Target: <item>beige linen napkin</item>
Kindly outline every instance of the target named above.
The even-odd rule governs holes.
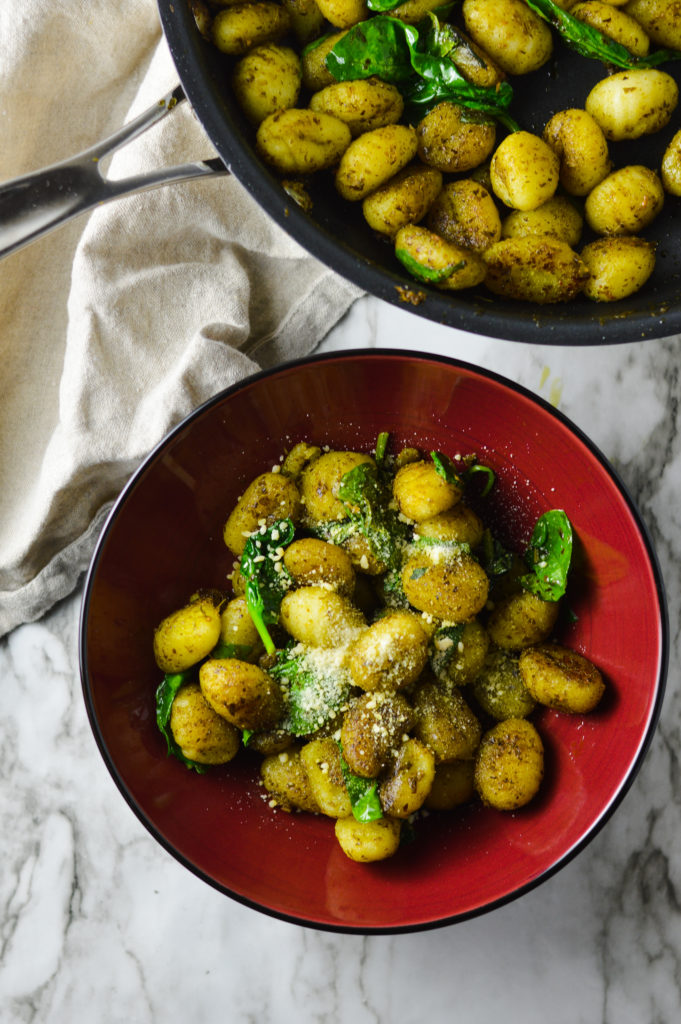
[[[0,262],[0,363],[3,383],[0,424],[0,634],[37,617],[76,586],[88,562],[108,509],[135,467],[170,428],[206,398],[253,371],[309,352],[360,293],[310,257],[268,218],[234,178],[222,177],[165,187],[108,204]],[[68,157],[92,144],[156,102],[177,83],[176,74],[161,32],[154,0],[4,0],[0,6],[0,181]],[[113,157],[108,175],[116,177],[214,156],[210,143],[187,103]]]

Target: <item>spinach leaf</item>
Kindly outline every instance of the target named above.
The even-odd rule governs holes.
[[[620,43],[608,37],[592,26],[587,24],[560,7],[552,0],[525,0],[528,7],[536,14],[552,25],[570,47],[583,56],[596,59],[623,69],[630,69],[638,67],[651,68],[668,61],[681,59],[681,52],[674,50],[660,50],[646,56],[637,56]]]
[[[289,518],[275,521],[268,529],[263,528],[248,538],[240,561],[240,571],[246,582],[245,595],[249,612],[268,653],[274,653],[276,647],[266,626],[278,623],[281,599],[291,583],[291,578],[281,559],[282,549],[294,539],[294,524]]]
[[[378,784],[376,779],[368,779],[354,774],[349,768],[341,750],[340,759],[342,775],[350,800],[353,815],[358,822],[369,822],[382,818],[383,814],[378,793]]]
[[[346,81],[377,76],[384,81],[395,85],[403,96],[408,118],[419,120],[438,103],[448,100],[486,117],[499,119],[509,130],[517,130],[518,126],[508,112],[514,93],[507,81],[491,88],[472,85],[456,67],[456,50],[467,43],[452,25],[441,25],[435,15],[430,13],[428,19],[416,28],[388,15],[380,15],[352,27],[334,46],[326,56],[326,66],[337,81]]]
[[[523,588],[547,601],[558,601],[565,593],[572,552],[572,526],[567,516],[563,510],[550,510],[542,515],[537,521],[524,558],[530,572],[520,578],[520,583]]]
[[[412,277],[425,283],[432,283],[436,284],[450,277],[457,271],[465,268],[467,264],[465,260],[459,260],[448,264],[444,267],[438,268],[430,267],[420,262],[405,249],[396,247],[395,255]]]
[[[210,658],[217,659],[229,659],[246,660],[253,648],[249,645],[238,644],[219,642],[210,654]]]
[[[407,533],[406,526],[399,518],[397,511],[390,507],[391,496],[376,467],[370,463],[360,463],[342,477],[337,494],[348,512],[348,520],[354,527],[354,532],[365,536],[374,555],[388,569],[396,568],[399,563],[401,549]]]
[[[158,728],[166,740],[167,754],[174,756],[189,768],[200,774],[205,772],[205,766],[197,762],[185,757],[173,736],[170,727],[170,721],[172,705],[176,695],[181,686],[192,677],[192,671],[188,670],[180,673],[166,674],[156,690],[156,719]]]
[[[378,465],[381,466],[385,463],[390,434],[386,431],[380,432],[377,438],[375,449],[375,460]]]
[[[438,679],[447,677],[447,671],[451,662],[459,653],[458,646],[463,637],[464,623],[442,627],[437,630],[433,637],[429,650],[429,661],[431,669]]]
[[[438,473],[448,482],[460,488],[464,485],[464,474],[480,473],[486,476],[485,483],[481,493],[483,497],[487,495],[493,486],[496,478],[493,470],[489,467],[478,462],[476,455],[466,456],[462,461],[462,470],[455,469],[452,459],[438,451],[431,451],[431,457]]]
[[[483,536],[479,551],[480,563],[489,577],[497,577],[503,575],[511,569],[513,562],[513,554],[505,548],[487,527],[483,532]]]
[[[489,467],[483,464],[475,462],[468,467],[467,474],[483,474],[486,478],[481,492],[481,496],[484,497],[489,493],[494,485],[496,477],[494,471]]]
[[[281,727],[296,736],[308,736],[335,718],[346,704],[350,690],[349,676],[339,663],[324,659],[324,655],[315,656],[314,651],[294,642],[277,654],[277,659],[268,672],[280,682],[287,701],[287,712]]]
[[[463,483],[461,475],[455,470],[452,460],[446,455],[439,451],[435,450],[430,452],[431,458],[438,474],[449,483],[457,487],[462,487]]]
[[[392,10],[400,5],[405,0],[367,0],[367,6],[371,11],[380,13]]]
[[[407,609],[411,606],[403,588],[400,567],[389,570],[383,577],[382,587],[383,598],[387,607],[394,609]]]

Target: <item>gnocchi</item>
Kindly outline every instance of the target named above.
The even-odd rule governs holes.
[[[571,529],[565,513],[556,509],[545,513],[524,553],[505,553],[468,499],[477,470],[493,485],[494,473],[473,455],[448,456],[411,447],[389,453],[390,436],[383,434],[371,453],[326,449],[301,441],[282,457],[279,471],[257,475],[227,516],[224,543],[237,558],[244,594],[202,590],[162,620],[153,637],[154,656],[163,677],[156,694],[157,722],[171,753],[196,770],[230,763],[244,744],[260,759],[259,777],[265,801],[275,810],[316,814],[332,819],[338,844],[351,860],[370,864],[398,852],[404,825],[426,812],[450,812],[476,800],[496,811],[517,810],[530,801],[542,784],[543,744],[533,720],[537,704],[576,716],[594,711],[607,688],[601,672],[582,655],[559,645],[554,637],[569,567]],[[350,553],[358,536],[373,554],[373,564],[354,564]],[[281,515],[270,503],[273,492],[280,500]]]
[[[355,204],[369,230],[387,243],[386,256],[421,283],[444,292],[483,289],[491,295],[532,304],[617,301],[641,289],[655,269],[655,246],[644,249],[624,243],[617,250],[618,264],[625,263],[626,288],[603,288],[595,278],[599,239],[613,234],[640,235],[662,209],[654,182],[632,202],[642,201],[644,214],[611,215],[611,201],[622,212],[621,194],[612,192],[611,175],[623,173],[634,181],[620,144],[667,129],[678,106],[678,87],[654,48],[681,49],[681,4],[676,0],[558,0],[568,19],[603,42],[590,53],[610,68],[574,106],[556,109],[544,126],[515,125],[505,97],[517,79],[545,68],[554,56],[554,39],[564,30],[536,15],[524,0],[465,0],[458,10],[446,10],[435,0],[406,0],[378,14],[362,0],[232,0],[196,8],[197,27],[231,62],[231,90],[253,129],[255,150],[280,178],[287,195],[305,210],[315,209],[309,184],[312,175],[325,180],[344,201]],[[678,146],[672,139],[661,165],[644,168],[674,198],[681,194]],[[456,40],[445,58],[431,39]],[[419,36],[410,64],[400,66],[415,34]],[[413,94],[410,75],[424,76]],[[369,557],[360,544],[355,558]],[[442,81],[464,84],[441,89]],[[375,29],[379,43],[368,40]],[[620,47],[612,58],[608,47]]]

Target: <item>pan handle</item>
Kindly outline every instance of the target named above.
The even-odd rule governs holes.
[[[137,137],[173,110],[185,97],[180,86],[109,137],[71,158],[0,185],[0,260],[82,213],[115,198],[174,182],[230,173],[219,159],[196,162],[162,169],[118,180],[108,180],[102,172],[99,162],[129,141]]]

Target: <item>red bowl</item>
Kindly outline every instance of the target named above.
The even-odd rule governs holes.
[[[104,526],[86,582],[80,632],[81,676],[90,722],[105,761],[123,796],[154,837],[187,868],[232,898],[276,917],[323,929],[365,933],[412,931],[462,920],[505,903],[545,880],[585,846],[621,801],[641,763],[655,727],[663,695],[668,655],[668,624],[663,584],[652,545],[634,504],[606,459],[569,420],[537,397],[504,378],[453,360],[386,350],[344,352],[292,363],[254,376],[220,394],[195,411],[154,450],[127,485]],[[277,463],[282,450],[303,439],[336,447],[369,450],[384,429],[397,443],[478,455],[498,476],[485,513],[505,541],[524,547],[537,517],[549,508],[564,508],[576,534],[575,565],[560,639],[596,662],[607,680],[607,694],[596,711],[582,719],[543,709],[535,720],[546,747],[546,775],[539,797],[520,812],[506,813],[475,806],[418,820],[415,839],[388,861],[363,866],[347,859],[336,842],[330,818],[272,811],[261,796],[255,756],[244,751],[233,763],[198,776],[167,755],[154,718],[154,694],[159,678],[150,647],[154,626],[198,587],[222,587],[233,562],[220,536],[227,513],[249,480]]]

